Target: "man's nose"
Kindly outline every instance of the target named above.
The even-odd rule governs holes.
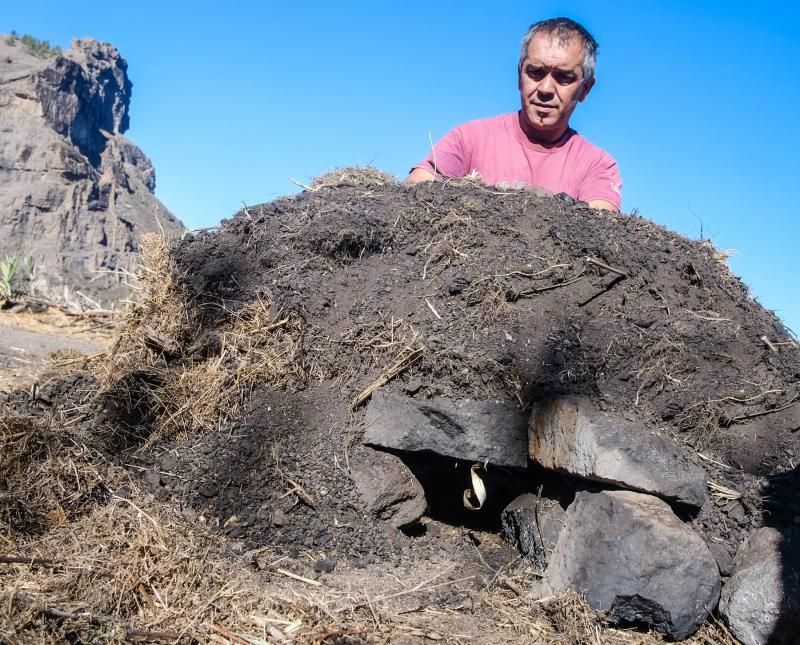
[[[554,81],[551,74],[547,74],[537,85],[537,92],[541,94],[549,95],[553,94],[555,90],[555,86]]]

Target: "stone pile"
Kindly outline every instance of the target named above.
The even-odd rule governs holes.
[[[731,577],[723,587],[719,566],[707,543],[689,522],[709,500],[707,474],[682,444],[647,427],[600,410],[589,400],[569,395],[538,403],[528,420],[514,407],[496,402],[421,400],[377,391],[366,408],[364,443],[351,466],[357,487],[372,512],[397,527],[412,524],[425,513],[425,492],[397,454],[427,452],[481,464],[526,469],[530,463],[578,482],[573,500],[564,509],[559,500],[528,492],[513,500],[501,514],[502,533],[543,576],[530,592],[542,598],[570,590],[583,594],[591,607],[604,613],[611,624],[651,627],[678,641],[687,638],[717,611],[743,643],[787,642],[799,625],[786,619],[787,607],[793,603],[789,616],[800,614],[793,590],[800,589],[798,561],[781,556],[781,534],[772,529],[758,529],[739,550]],[[531,470],[531,490],[537,487]]]

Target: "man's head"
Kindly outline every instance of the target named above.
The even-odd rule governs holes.
[[[522,105],[521,124],[527,135],[534,140],[544,143],[552,143],[561,138],[568,128],[569,119],[576,106],[587,97],[594,83],[595,62],[598,46],[594,39],[584,27],[567,18],[557,18],[533,24],[523,37],[520,56],[518,80]]]

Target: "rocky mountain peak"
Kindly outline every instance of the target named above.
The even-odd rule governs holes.
[[[122,134],[129,128],[129,112],[132,84],[127,75],[127,63],[116,48],[109,44],[90,39],[76,39],[65,55],[56,57],[52,63],[40,71],[36,78],[36,95],[41,104],[45,121],[58,133],[68,138],[94,165],[98,164],[107,140],[103,133]]]
[[[73,40],[71,48],[63,52],[31,37],[0,36],[0,258],[9,255],[26,257],[28,265],[36,267],[35,275],[23,277],[40,296],[70,298],[79,292],[94,299],[115,299],[127,295],[126,275],[134,270],[139,237],[148,232],[180,233],[184,226],[154,197],[155,173],[149,158],[123,135],[128,128],[132,84],[127,74],[128,64],[114,45],[87,38]]]

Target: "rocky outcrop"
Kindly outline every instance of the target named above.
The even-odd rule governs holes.
[[[0,42],[0,256],[31,257],[34,275],[27,277],[38,294],[54,299],[75,298],[77,292],[106,302],[128,295],[127,275],[134,270],[138,241],[144,233],[164,231],[168,235],[180,234],[184,226],[154,197],[155,175],[149,159],[122,134],[128,129],[131,83],[127,75],[127,63],[113,46],[88,39],[76,40],[64,54],[46,58],[35,57],[18,42],[3,38]]]

